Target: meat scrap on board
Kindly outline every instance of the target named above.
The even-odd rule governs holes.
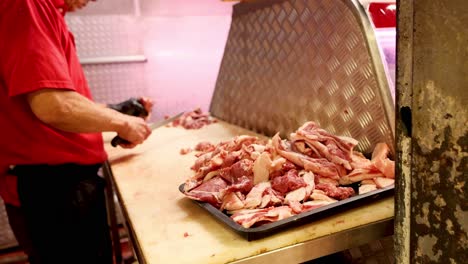
[[[355,139],[331,134],[313,122],[307,122],[291,135],[289,140],[283,139],[277,134],[267,141],[252,136],[242,135],[216,145],[203,141],[195,147],[197,159],[191,168],[195,174],[186,180],[184,186],[184,194],[191,199],[207,202],[230,215],[234,221],[246,228],[276,221],[357,195],[352,187],[345,186],[359,182],[359,194],[394,185],[394,161],[389,159],[389,147],[384,143],[377,144],[372,154],[372,158],[368,159],[361,153],[353,150],[358,143]]]
[[[186,129],[199,129],[207,125],[218,122],[215,118],[210,116],[209,113],[203,113],[201,109],[200,108],[196,108],[196,109],[190,112],[185,112],[182,116],[175,120],[169,125],[167,126],[178,127],[182,127]]]

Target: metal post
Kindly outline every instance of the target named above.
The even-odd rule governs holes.
[[[108,218],[113,246],[113,249],[115,261],[116,264],[120,264],[123,263],[122,252],[120,242],[120,236],[118,230],[118,226],[115,207],[114,198],[113,184],[112,179],[112,172],[108,161],[106,161],[103,166],[103,175],[106,182],[106,202],[108,214]]]
[[[395,239],[396,263],[465,263],[468,257],[468,226],[467,213],[468,205],[466,201],[468,170],[468,75],[468,2],[464,0],[415,1],[409,0],[399,0],[398,5],[397,98],[397,150],[399,161],[397,168],[397,186],[395,224]]]

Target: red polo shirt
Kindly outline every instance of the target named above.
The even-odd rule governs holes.
[[[6,203],[19,205],[16,189],[16,177],[6,174],[9,165],[30,164],[61,164],[65,163],[94,164],[103,162],[106,158],[101,133],[80,134],[61,131],[41,122],[32,112],[27,102],[25,94],[45,88],[73,90],[91,99],[89,88],[77,56],[73,36],[68,30],[63,16],[64,0],[0,0],[0,194]]]

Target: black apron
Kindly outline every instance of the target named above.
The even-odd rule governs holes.
[[[21,204],[21,210],[25,217],[25,223],[32,247],[34,256],[30,256],[31,264],[79,263],[94,264],[112,264],[112,252],[110,236],[107,220],[107,215],[104,192],[105,180],[98,176],[98,171],[101,165],[87,165],[65,164],[56,166],[40,165],[26,165],[16,166],[9,172],[18,177],[18,193]]]

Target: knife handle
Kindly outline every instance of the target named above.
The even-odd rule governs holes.
[[[116,136],[112,139],[111,144],[114,147],[116,147],[121,144],[130,144],[130,142],[118,136]]]

